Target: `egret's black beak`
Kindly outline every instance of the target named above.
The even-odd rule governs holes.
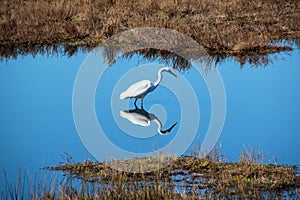
[[[174,127],[176,126],[177,122],[173,124],[169,129],[165,130],[161,130],[160,132],[162,135],[169,134]]]
[[[173,72],[171,70],[169,71],[173,76],[177,77],[177,75]]]

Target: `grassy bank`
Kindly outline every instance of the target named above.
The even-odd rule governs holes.
[[[297,166],[291,166],[271,164],[262,164],[267,156],[261,151],[253,149],[241,153],[239,161],[235,163],[229,162],[225,162],[219,150],[204,158],[199,158],[197,153],[193,153],[189,156],[180,157],[176,160],[167,166],[153,171],[138,173],[132,173],[116,170],[110,167],[111,163],[106,162],[102,163],[98,162],[70,163],[46,168],[55,171],[63,171],[65,175],[80,180],[84,183],[92,184],[95,188],[96,194],[89,194],[91,198],[118,198],[167,199],[192,199],[235,198],[258,198],[271,199],[291,197],[299,197],[300,193],[300,179]],[[144,168],[148,165],[157,164],[157,158],[153,158],[156,162],[149,162],[149,158],[118,161],[118,165],[127,165],[134,162]]]
[[[213,197],[242,198],[240,197],[254,198],[271,197],[281,197],[287,194],[299,195],[299,178],[295,173],[297,167],[265,165],[238,163],[219,163],[196,159],[192,157],[182,157],[175,164],[167,168],[151,173],[134,174],[117,171],[106,167],[101,163],[82,163],[50,168],[53,170],[61,170],[69,172],[84,181],[92,181],[95,185],[100,184],[100,192],[101,196],[116,197],[126,197],[135,198],[139,196],[149,196],[149,199],[165,198],[169,199],[186,197],[188,199],[192,198],[195,199]]]
[[[20,53],[27,53],[34,48],[38,51],[51,51],[50,47],[46,48],[45,45],[51,45],[66,44],[64,51],[72,55],[78,46],[87,48],[95,46],[105,39],[123,31],[139,27],[156,27],[173,29],[191,37],[199,43],[212,55],[231,55],[264,54],[281,51],[290,50],[286,43],[279,46],[277,42],[281,40],[300,38],[300,4],[298,0],[279,1],[271,0],[255,0],[251,1],[245,0],[214,1],[206,0],[200,0],[176,1],[172,0],[160,1],[147,1],[89,0],[79,0],[71,1],[57,0],[53,1],[15,0],[11,1],[5,0],[0,3],[0,45],[1,57],[8,57]]]
[[[74,162],[72,158],[67,155],[64,162],[58,165],[44,168],[44,170],[50,170],[50,172],[62,172],[64,177],[58,179],[56,175],[50,176],[48,175],[41,179],[32,179],[28,173],[19,172],[16,183],[12,183],[6,178],[6,186],[0,195],[1,199],[221,199],[285,199],[287,198],[296,199],[300,197],[300,183],[299,170],[297,166],[292,166],[272,164],[264,164],[266,161],[266,155],[263,151],[252,149],[242,152],[239,161],[234,163],[226,161],[220,152],[220,148],[216,150],[205,158],[200,158],[198,151],[194,151],[190,156],[179,157],[168,165],[153,171],[147,171],[139,173],[129,172],[116,170],[111,167],[112,162],[94,162],[90,161],[80,162]],[[116,160],[118,165],[129,165],[133,163],[137,164],[144,168],[148,165],[157,165],[157,161],[166,156],[160,155],[156,157],[137,158],[128,160]]]

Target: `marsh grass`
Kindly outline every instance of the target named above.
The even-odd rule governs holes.
[[[2,195],[3,199],[23,199],[23,197],[30,199],[199,199],[234,198],[267,199],[300,198],[300,183],[299,172],[297,166],[293,166],[270,164],[265,164],[266,155],[263,151],[250,148],[241,153],[240,159],[237,163],[225,162],[223,156],[218,148],[212,154],[202,158],[196,149],[190,156],[180,157],[168,166],[152,171],[138,173],[122,171],[111,168],[110,162],[97,162],[87,161],[80,163],[62,163],[57,166],[43,168],[53,173],[63,172],[63,180],[51,179],[50,183],[46,179],[32,182],[28,174],[18,173],[18,179],[15,186],[6,179],[6,190]],[[139,158],[138,162],[144,165],[154,164],[148,161],[152,158]],[[137,158],[123,161],[118,164],[136,162]]]
[[[57,0],[53,1],[17,0],[10,1],[5,0],[0,3],[0,44],[1,58],[7,58],[28,53],[33,49],[33,55],[38,51],[50,51],[60,45],[64,45],[64,51],[71,56],[79,46],[84,49],[94,47],[104,40],[123,31],[139,27],[156,27],[176,30],[194,39],[205,48],[210,55],[218,55],[221,59],[223,55],[241,56],[240,61],[247,62],[246,56],[257,55],[263,55],[276,52],[290,50],[290,46],[286,44],[285,39],[300,39],[300,4],[298,0],[279,1],[267,0],[238,0],[220,1],[200,0],[178,1],[171,0],[161,1],[139,1],[103,0],[79,0],[71,1]],[[55,47],[46,47],[50,45]]]
[[[103,185],[108,185],[118,191],[118,194],[126,195],[128,188],[132,194],[135,191],[143,192],[151,190],[156,194],[171,195],[167,198],[219,198],[223,197],[232,198],[280,198],[288,194],[295,197],[299,197],[300,181],[297,166],[291,166],[271,164],[265,164],[267,156],[262,150],[251,148],[246,149],[240,155],[239,161],[235,163],[225,161],[226,159],[221,153],[221,145],[210,154],[203,158],[199,153],[199,148],[192,151],[190,156],[179,157],[166,167],[160,168],[154,171],[148,171],[140,173],[135,173],[116,170],[107,162],[102,163],[96,162],[88,162],[71,164],[49,167],[50,170],[59,171],[69,174],[75,178],[86,182]],[[142,158],[137,161],[143,165],[149,165],[156,162],[149,162],[150,158]],[[126,160],[126,162],[136,162],[137,159]],[[100,190],[106,194],[107,190]],[[118,164],[124,165],[124,161]],[[152,159],[157,160],[157,157]]]

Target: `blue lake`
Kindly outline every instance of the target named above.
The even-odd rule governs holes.
[[[17,169],[27,169],[34,174],[43,166],[51,166],[59,164],[63,159],[61,155],[65,153],[70,154],[75,161],[82,161],[86,159],[96,160],[83,143],[76,129],[72,111],[72,98],[74,85],[78,71],[87,54],[80,52],[75,56],[69,57],[63,56],[59,57],[39,55],[34,58],[30,56],[21,57],[16,60],[1,61],[0,66],[0,153],[1,157],[0,168],[6,170],[9,177],[15,178]],[[222,144],[221,153],[231,161],[237,161],[242,150],[251,147],[264,150],[268,155],[267,162],[282,164],[299,165],[300,161],[299,153],[300,149],[300,78],[300,50],[295,50],[289,55],[283,54],[266,67],[251,67],[246,64],[242,69],[234,59],[229,59],[217,65],[223,80],[226,93],[226,118],[222,132],[217,144]],[[144,101],[144,110],[148,113],[152,113],[161,121],[163,129],[167,129],[177,122],[168,136],[157,134],[158,123],[153,122],[146,127],[136,125],[120,115],[121,110],[134,110],[134,100],[119,100],[118,95],[130,85],[122,84],[122,76],[127,72],[143,66],[155,68],[152,73],[139,73],[141,77],[131,76],[132,83],[144,79],[156,80],[157,76],[156,71],[163,66],[156,62],[150,62],[138,56],[134,56],[129,59],[120,59],[112,66],[106,69],[97,86],[95,96],[95,112],[98,122],[106,136],[113,144],[127,151],[141,153],[158,149],[168,144],[174,138],[182,123],[195,121],[195,113],[191,112],[189,116],[183,119],[180,113],[181,103],[167,87],[162,85],[146,97]],[[193,89],[197,98],[200,111],[200,121],[196,136],[186,154],[195,146],[202,143],[211,118],[211,104],[210,95],[203,79],[194,69],[179,71],[174,70],[176,74],[186,79]],[[163,74],[163,82],[178,80],[168,74]],[[99,150],[105,154],[108,150],[99,144]],[[1,172],[1,185],[5,184],[2,170]],[[113,111],[112,107],[117,104],[122,106]],[[128,130],[133,130],[134,135],[126,134]],[[190,97],[185,95],[187,105]],[[114,87],[118,82],[119,88]],[[188,127],[185,132],[190,133]]]

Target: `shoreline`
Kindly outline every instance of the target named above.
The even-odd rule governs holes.
[[[203,0],[199,1],[194,0],[188,1],[155,1],[151,2],[137,1],[115,1],[97,0],[93,2],[77,0],[70,2],[60,0],[52,1],[36,1],[32,0],[26,1],[12,1],[4,0],[0,10],[1,17],[0,22],[0,54],[2,58],[8,58],[15,52],[28,53],[31,48],[33,52],[40,47],[46,48],[51,46],[64,45],[70,48],[90,48],[96,46],[106,39],[121,32],[135,28],[149,27],[166,28],[178,31],[190,37],[199,43],[211,55],[227,56],[264,55],[278,52],[291,51],[291,46],[285,40],[295,40],[294,44],[299,44],[300,34],[300,3],[296,0],[285,2],[269,0],[265,1],[255,0],[250,2],[245,0],[232,0],[225,2]]]

